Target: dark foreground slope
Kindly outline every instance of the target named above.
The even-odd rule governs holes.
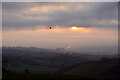
[[[73,67],[73,68],[68,70],[64,72],[64,74],[71,75],[80,75],[86,77],[84,76],[91,78],[106,78],[117,79],[119,75],[120,71],[120,64],[118,64],[118,61],[112,60],[108,61],[105,61],[93,62],[81,64],[75,67]]]
[[[58,74],[60,75],[56,74],[32,74],[22,73],[24,74],[20,73],[10,73],[12,74],[8,73],[4,73],[6,74],[2,74],[4,75],[2,79],[3,80],[60,80],[73,79],[73,80],[76,79],[85,79],[85,77],[80,76],[76,75],[66,75]],[[86,78],[86,79],[87,79],[88,78]]]
[[[3,72],[3,76],[2,80],[70,80],[68,79],[77,80],[81,80],[85,79],[92,80],[90,79],[95,80],[118,80],[119,70],[120,66],[117,61],[100,61],[98,62],[93,62],[81,64],[70,69],[70,68],[66,70],[64,69],[62,72],[62,73],[45,74],[41,74],[27,73],[17,73],[7,72]]]
[[[55,74],[31,74],[23,73],[25,74],[21,73],[10,73],[12,74],[8,73],[3,74],[4,76],[2,78],[2,80],[71,80],[69,79],[76,80],[82,80],[86,79],[91,80],[120,80],[118,78],[114,78],[102,77],[87,77],[79,75],[69,75]]]

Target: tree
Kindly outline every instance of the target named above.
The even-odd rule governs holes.
[[[24,73],[30,73],[29,69],[25,69]]]

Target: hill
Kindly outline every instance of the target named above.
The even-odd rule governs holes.
[[[102,61],[92,62],[76,65],[78,66],[75,66],[72,68],[65,71],[64,72],[63,74],[70,75],[79,75],[88,77],[92,78],[92,77],[96,78],[94,77],[101,78],[105,78],[103,77],[112,78],[117,78],[119,73],[120,73],[119,68],[120,68],[120,64],[119,66],[118,61],[111,60],[109,61]]]
[[[3,66],[12,71],[13,72],[24,72],[25,69],[29,69],[32,73],[53,73],[59,70],[74,64],[82,63],[90,61],[94,61],[98,60],[102,57],[106,55],[101,56],[102,55],[92,55],[86,54],[75,52],[58,50],[50,49],[46,49],[31,47],[28,48],[24,47],[3,47],[2,50],[2,55],[3,61],[2,59],[3,65]],[[111,57],[108,55],[105,56],[107,57]],[[112,54],[111,56],[113,56]]]
[[[119,80],[118,76],[119,77],[120,70],[119,72],[120,65],[118,65],[118,62],[113,60],[112,61],[108,61],[102,62],[103,61],[95,62],[91,62],[77,65],[70,69],[70,68],[62,73],[56,74],[57,73],[49,74],[40,74],[36,73],[38,74],[32,73],[21,73],[9,72],[7,71],[8,72],[3,72],[3,75],[2,80],[12,80],[10,79],[14,80],[12,79],[17,80],[15,79],[20,80],[67,80],[71,79],[76,80],[82,80],[86,79],[91,80]],[[3,70],[5,71],[7,70]]]

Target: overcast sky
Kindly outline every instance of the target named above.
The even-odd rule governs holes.
[[[61,2],[3,2],[2,5],[2,9],[3,13],[2,16],[3,36],[3,45],[6,46],[25,46],[29,47],[34,46],[34,47],[53,48],[63,47],[66,48],[79,48],[77,49],[84,47],[100,47],[117,46],[118,42],[117,43],[118,37],[118,6],[117,2],[89,2],[65,2],[67,3]],[[79,27],[75,30],[71,30],[73,26]],[[49,28],[51,25],[52,29],[50,31]]]
[[[36,29],[36,26],[38,29],[38,25],[40,27],[44,26],[49,27],[50,25],[53,26],[63,26],[68,27],[75,26],[92,27],[109,27],[109,28],[113,27],[117,27],[117,21],[118,23],[117,17],[118,19],[118,12],[117,14],[118,8],[117,3],[94,3],[96,2],[90,3],[74,3],[76,2],[68,3],[48,3],[36,2],[38,3],[23,2],[15,3],[7,2],[2,4],[3,10],[3,29]]]
[[[1,0],[4,2],[34,2],[32,1],[37,2],[118,2],[120,0]]]

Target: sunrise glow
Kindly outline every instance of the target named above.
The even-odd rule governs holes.
[[[76,27],[72,27],[73,30],[78,30],[78,28]]]
[[[86,30],[88,28],[82,27],[78,27],[74,26],[73,25],[72,30]]]
[[[93,31],[92,28],[80,27],[79,27],[74,26],[69,29],[72,31],[77,31],[82,32],[89,33]]]

